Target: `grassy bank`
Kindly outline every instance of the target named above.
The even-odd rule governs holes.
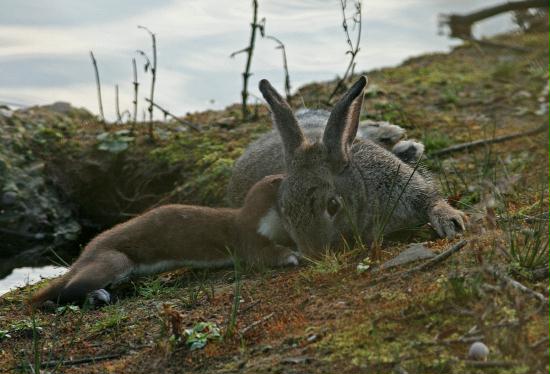
[[[359,249],[328,255],[318,262],[291,269],[248,271],[238,275],[231,269],[202,272],[183,270],[131,283],[117,290],[121,298],[116,304],[96,310],[66,307],[55,311],[31,313],[24,304],[34,286],[15,291],[0,299],[0,370],[33,372],[31,367],[50,366],[49,371],[68,373],[177,373],[303,373],[387,373],[400,368],[410,373],[548,373],[548,304],[507,282],[510,277],[548,298],[548,132],[427,159],[449,201],[470,214],[465,248],[430,270],[382,279],[370,270],[357,272],[357,264],[364,263],[368,253]],[[60,195],[75,204],[70,216],[81,225],[108,226],[159,202],[179,202],[221,205],[232,164],[251,140],[270,128],[267,110],[259,106],[256,120],[241,124],[237,108],[188,115],[185,119],[203,125],[202,133],[187,131],[175,124],[156,124],[158,140],[151,144],[140,126],[132,133],[114,131],[129,130],[127,125],[118,125],[108,133],[92,118],[72,121],[69,130],[60,129],[47,120],[44,124],[45,141],[29,155],[45,162],[44,178],[54,181]],[[391,121],[406,128],[409,136],[423,141],[431,154],[450,145],[532,129],[548,122],[548,114],[541,111],[539,98],[548,81],[548,32],[502,36],[497,41],[529,48],[528,52],[466,44],[447,54],[434,54],[414,58],[397,67],[368,72],[370,82],[363,114],[367,118]],[[332,91],[331,83],[303,86],[298,93],[308,107],[317,108]],[[429,227],[408,234],[407,241],[425,241],[427,247],[438,254],[454,244],[437,238]],[[466,357],[471,343],[480,339],[490,348],[489,362],[472,362]],[[397,255],[408,243],[386,240],[382,253],[385,260]]]

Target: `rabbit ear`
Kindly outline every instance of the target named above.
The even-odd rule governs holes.
[[[281,136],[284,147],[285,157],[287,164],[292,158],[295,151],[305,140],[304,136],[300,128],[291,108],[288,104],[281,96],[271,85],[268,80],[262,79],[259,84],[259,89],[270,107],[272,114],[273,122]]]
[[[368,81],[366,76],[361,76],[357,82],[352,86],[335,106],[330,115],[323,137],[323,142],[327,149],[329,160],[335,171],[339,172],[348,164],[350,156],[350,148],[357,133],[361,109],[363,101],[363,90],[366,86]]]

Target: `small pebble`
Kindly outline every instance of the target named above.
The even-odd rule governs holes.
[[[468,354],[468,358],[473,360],[482,361],[486,361],[489,353],[489,349],[484,343],[480,342],[474,342],[470,347]]]
[[[15,192],[11,191],[6,191],[2,196],[2,200],[1,198],[2,204],[2,205],[6,206],[10,206],[14,204],[15,203],[17,199],[17,195]]]

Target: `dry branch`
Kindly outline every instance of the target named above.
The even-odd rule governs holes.
[[[548,130],[548,124],[544,124],[536,128],[522,132],[515,133],[487,139],[483,139],[465,143],[458,144],[430,153],[430,156],[440,156],[452,153],[485,145],[499,143],[523,137],[537,134]]]
[[[133,78],[134,98],[132,102],[133,106],[133,121],[132,119],[133,125],[134,127],[137,121],[138,101],[138,95],[139,85],[137,73],[137,67],[135,58],[132,58],[133,76]]]
[[[156,35],[150,30],[144,26],[138,26],[138,28],[142,29],[149,33],[151,37],[152,43],[152,63],[147,56],[145,52],[138,50],[137,52],[143,56],[146,60],[145,70],[150,69],[151,73],[151,78],[150,95],[149,102],[150,104],[148,108],[149,116],[149,123],[148,130],[150,139],[153,140],[154,139],[153,126],[153,113],[154,93],[156,80],[157,68],[157,48]]]
[[[237,51],[232,53],[230,56],[232,58],[238,54],[245,52],[247,53],[247,58],[245,68],[245,70],[242,75],[243,77],[243,88],[241,92],[242,100],[241,108],[243,120],[247,120],[249,116],[249,113],[247,105],[248,95],[249,97],[248,88],[248,80],[251,75],[250,71],[255,44],[256,34],[256,30],[259,29],[262,36],[264,36],[265,18],[263,18],[258,24],[257,20],[257,16],[258,4],[257,0],[252,0],[253,12],[253,20],[251,24],[251,32],[249,46]]]
[[[122,118],[120,110],[119,101],[119,87],[117,83],[115,86],[115,110],[117,118],[117,122],[120,123],[122,122]]]
[[[450,29],[450,36],[467,40],[473,38],[472,33],[472,27],[474,23],[494,16],[503,13],[516,10],[523,10],[531,8],[546,8],[550,5],[547,0],[525,0],[523,1],[512,1],[486,8],[467,14],[462,15],[458,14],[442,15],[441,18],[440,24],[447,24]]]
[[[250,330],[255,327],[265,322],[270,319],[274,316],[274,313],[270,313],[259,320],[254,322],[248,326],[242,329],[241,328],[240,334],[243,335]]]
[[[349,48],[345,53],[350,55],[350,60],[345,72],[341,79],[338,82],[327,100],[328,104],[338,92],[355,68],[355,60],[356,56],[360,50],[360,46],[362,27],[362,5],[361,1],[355,1],[355,12],[352,18],[355,27],[357,27],[357,32],[355,44],[352,42],[349,30],[348,19],[346,13],[347,0],[340,0],[343,20],[342,26],[346,36],[346,41]]]
[[[517,289],[524,293],[525,293],[535,298],[543,303],[547,305],[549,301],[547,297],[546,297],[540,293],[533,290],[529,288],[517,281],[502,273],[496,269],[492,267],[488,267],[484,269],[487,273],[500,280],[512,287]]]
[[[266,38],[270,39],[276,42],[279,45],[275,48],[281,49],[282,53],[283,61],[283,65],[285,76],[285,91],[287,102],[291,103],[291,89],[290,78],[288,69],[288,65],[286,51],[284,43],[283,43],[277,38],[273,36],[266,36]]]
[[[92,62],[94,70],[96,83],[97,92],[99,109],[100,113],[101,120],[103,123],[105,130],[106,126],[104,113],[103,109],[101,93],[101,89],[99,73],[97,65],[97,62],[94,55],[92,51],[90,51],[90,55]]]
[[[152,102],[150,99],[146,98],[144,99],[153,107],[154,107],[158,109],[162,112],[164,116],[168,116],[172,118],[181,124],[188,126],[194,130],[199,132],[202,130],[197,125],[191,122],[187,121],[184,120],[176,116],[167,110],[156,103]]]
[[[118,358],[126,353],[114,353],[110,354],[96,356],[84,357],[79,359],[69,360],[62,360],[64,361],[55,360],[42,362],[40,366],[42,368],[49,368],[61,366],[72,366],[79,365],[87,363],[96,363],[94,362],[109,360]]]
[[[474,368],[482,369],[487,368],[509,368],[520,365],[519,363],[511,361],[483,361],[465,360],[464,362],[466,366]]]

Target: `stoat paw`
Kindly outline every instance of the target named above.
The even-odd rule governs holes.
[[[297,255],[293,254],[287,256],[285,260],[284,265],[289,266],[298,266],[299,264],[299,260]]]
[[[453,208],[445,202],[441,201],[434,206],[429,213],[430,223],[439,235],[440,237],[453,238],[462,233],[466,228],[467,218],[466,214],[459,210]]]
[[[104,289],[99,289],[89,293],[87,297],[87,302],[89,306],[94,307],[99,307],[105,305],[107,305],[111,303],[111,296],[109,292]]]

